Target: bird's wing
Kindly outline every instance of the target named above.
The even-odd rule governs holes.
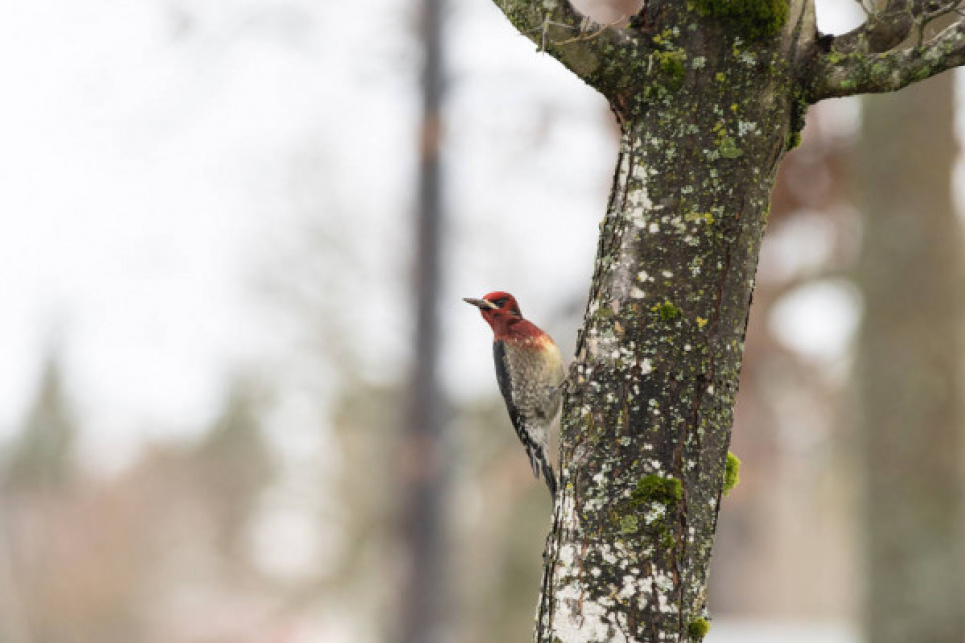
[[[520,439],[525,441],[525,434],[523,428],[523,418],[513,398],[510,377],[509,364],[506,354],[506,347],[504,341],[496,341],[493,345],[494,360],[497,380],[499,388],[504,400],[512,423]]]

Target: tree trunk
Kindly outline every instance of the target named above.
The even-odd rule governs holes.
[[[622,139],[616,173],[602,230],[584,328],[578,343],[575,385],[566,399],[562,432],[562,497],[548,551],[548,567],[540,609],[538,642],[698,640],[705,631],[707,572],[718,511],[756,263],[768,213],[769,194],[792,122],[790,65],[779,47],[745,43],[722,30],[681,30],[660,49],[629,63],[642,82],[613,96],[622,125]],[[687,22],[668,6],[652,29],[661,34]]]
[[[444,640],[445,590],[445,495],[447,479],[444,429],[446,405],[438,374],[441,331],[438,312],[438,302],[441,289],[441,231],[444,221],[440,151],[443,90],[443,53],[441,36],[444,0],[423,0],[421,9],[424,60],[422,74],[422,121],[421,125],[418,199],[415,230],[415,269],[413,307],[415,322],[415,348],[401,458],[401,505],[403,576],[399,593],[400,607],[399,621],[391,638],[400,643],[437,643]]]
[[[826,97],[872,91],[891,91],[965,61],[965,21],[913,49],[875,54],[902,41],[912,28],[911,14],[925,24],[932,19],[932,3],[892,0],[876,18],[842,38],[818,37],[812,0],[651,0],[625,24],[595,25],[575,12],[566,0],[494,0],[516,28],[607,98],[623,130],[620,153],[601,236],[586,314],[563,408],[561,451],[561,487],[548,544],[536,636],[537,642],[697,641],[706,634],[706,579],[723,484],[732,417],[757,258],[767,219],[770,192],[780,158],[797,140],[807,104]]]
[[[860,159],[861,187],[866,222],[859,281],[865,300],[865,319],[860,340],[856,381],[862,418],[862,451],[865,461],[864,543],[866,578],[864,626],[869,640],[878,643],[961,643],[965,637],[963,574],[961,462],[963,418],[959,397],[962,386],[962,239],[951,191],[951,174],[957,151],[954,129],[953,77],[945,74],[906,93],[865,99]]]

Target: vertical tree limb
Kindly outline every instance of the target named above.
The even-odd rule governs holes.
[[[439,321],[438,302],[441,285],[441,242],[443,221],[441,151],[443,84],[442,17],[444,0],[422,0],[423,63],[422,84],[422,113],[417,203],[413,310],[415,317],[415,349],[402,452],[402,485],[404,496],[400,511],[404,557],[400,623],[395,636],[399,643],[438,643],[442,641],[445,590],[444,505],[446,475],[443,433],[445,402],[438,375],[441,328]]]
[[[858,282],[865,301],[865,314],[859,343],[856,384],[861,412],[861,440],[865,474],[862,548],[866,566],[864,626],[868,639],[877,643],[902,643],[909,640],[956,643],[965,639],[965,548],[963,544],[962,448],[965,413],[961,406],[963,338],[963,292],[962,231],[953,201],[951,174],[958,151],[954,131],[954,96],[952,76],[942,76],[905,93],[864,100],[859,170],[865,222]]]

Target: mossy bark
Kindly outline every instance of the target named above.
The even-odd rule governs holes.
[[[611,101],[623,128],[619,159],[600,241],[584,328],[579,339],[573,385],[564,405],[561,500],[548,552],[548,565],[539,617],[538,642],[693,640],[706,613],[706,579],[722,489],[745,332],[759,249],[767,219],[770,190],[796,116],[790,62],[779,38],[753,42],[681,8],[665,6],[649,27],[657,37],[643,45],[618,47],[614,59],[624,77],[606,73],[590,79]],[[670,493],[654,479],[667,481],[679,491]]]
[[[767,221],[769,196],[780,159],[798,141],[807,102],[821,96],[805,89],[821,85],[811,74],[839,72],[816,31],[812,0],[650,0],[626,27],[602,26],[585,22],[564,0],[494,0],[516,27],[608,99],[622,129],[619,157],[601,235],[589,299],[562,415],[561,485],[548,544],[536,636],[539,643],[595,643],[622,641],[695,641],[707,634],[707,574],[724,481],[733,412],[758,253]]]

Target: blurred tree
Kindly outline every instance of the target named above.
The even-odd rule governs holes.
[[[459,548],[453,555],[459,562],[458,587],[461,599],[458,612],[458,631],[466,643],[525,640],[532,632],[532,587],[541,570],[539,550],[550,516],[545,487],[534,484],[530,471],[520,459],[518,443],[509,426],[504,404],[493,386],[493,396],[474,404],[456,407],[453,433],[459,436],[461,460],[454,499],[456,529],[454,540]]]
[[[59,506],[58,500],[49,496],[59,497],[70,490],[69,485],[74,479],[74,447],[77,435],[77,425],[64,390],[62,366],[59,344],[47,350],[36,393],[14,442],[4,460],[4,468],[0,477],[0,640],[27,643],[33,640],[35,625],[35,599],[39,584],[45,581],[41,572],[46,566],[41,551],[45,535],[42,526],[46,524],[40,512]]]
[[[439,322],[438,304],[441,282],[441,244],[443,219],[442,176],[441,169],[442,109],[444,80],[442,36],[443,0],[423,0],[421,7],[421,24],[423,44],[422,98],[415,253],[415,289],[411,300],[415,323],[415,339],[408,405],[398,467],[401,497],[400,510],[403,577],[400,592],[401,620],[396,630],[398,643],[440,643],[444,637],[442,633],[445,596],[445,519],[444,512],[448,474],[446,464],[449,459],[443,434],[446,412],[444,396],[438,377],[442,327]]]
[[[16,611],[11,622],[0,624],[0,637],[10,636],[28,643],[132,640],[139,634],[135,587],[144,577],[146,557],[133,546],[128,516],[115,512],[105,493],[89,484],[76,468],[74,448],[79,428],[65,393],[60,352],[55,349],[47,353],[38,390],[7,461],[7,471],[0,495],[2,516],[0,545],[9,562],[0,589],[10,592],[6,604]]]
[[[711,0],[686,3],[651,0],[624,26],[592,23],[566,2],[494,0],[519,31],[607,98],[621,126],[622,140],[570,387],[563,407],[562,491],[548,548],[536,636],[537,641],[700,640],[706,633],[706,578],[719,507],[750,300],[777,167],[785,152],[798,144],[806,107],[828,97],[891,91],[965,63],[965,20],[925,41],[920,29],[954,9],[922,0],[891,0],[856,30],[835,38],[818,34],[813,0],[772,0],[743,4]],[[920,36],[914,48],[900,48],[908,35]]]
[[[198,446],[151,446],[130,468],[114,479],[91,479],[73,468],[73,445],[77,427],[64,394],[58,353],[50,352],[36,397],[8,460],[9,471],[0,493],[0,640],[18,643],[74,643],[150,641],[153,632],[164,631],[164,641],[198,640],[198,632],[229,631],[234,624],[212,625],[178,603],[186,593],[205,592],[210,609],[233,610],[232,603],[246,597],[248,611],[270,584],[253,573],[244,546],[251,516],[262,491],[272,480],[273,460],[259,428],[264,395],[249,379],[239,376],[231,387],[220,416]],[[251,631],[263,634],[274,624],[253,623]],[[248,640],[232,636],[225,640]]]
[[[236,377],[231,384],[221,413],[196,449],[193,469],[198,477],[200,491],[205,495],[217,534],[218,547],[241,568],[247,567],[245,538],[250,519],[257,505],[261,492],[272,482],[274,471],[274,460],[260,429],[263,392],[258,386],[241,377]]]
[[[860,406],[865,477],[862,546],[866,568],[864,626],[868,639],[877,643],[960,643],[965,637],[965,544],[963,537],[962,454],[964,417],[961,404],[962,374],[963,253],[962,232],[953,198],[951,176],[958,153],[954,123],[954,77],[945,74],[898,95],[864,99],[859,163],[860,190],[865,220],[859,282],[866,303],[859,347],[856,384]]]
[[[73,448],[77,435],[77,427],[64,390],[61,360],[58,350],[50,350],[45,361],[37,393],[24,421],[23,426],[8,458],[4,483],[11,491],[40,490],[63,490],[68,486],[73,472]]]

